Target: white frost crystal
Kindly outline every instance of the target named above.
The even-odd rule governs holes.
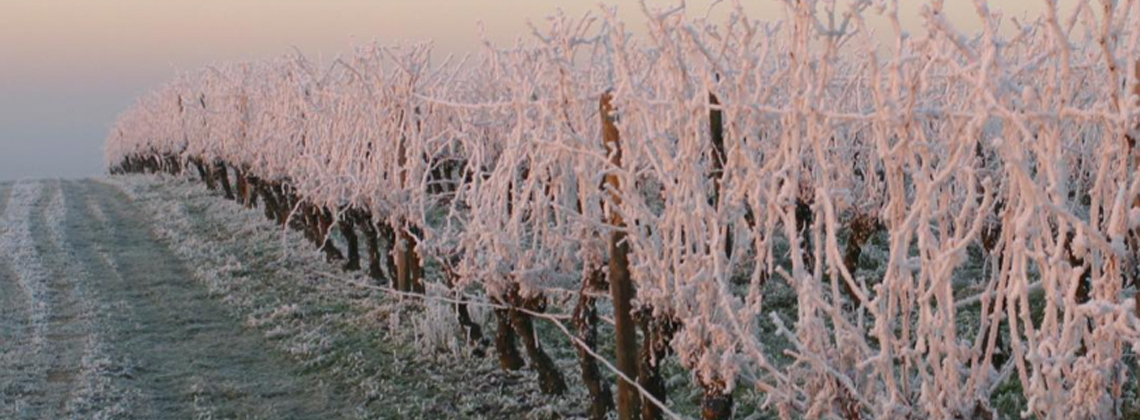
[[[415,228],[414,249],[431,266],[448,265],[457,288],[495,299],[516,288],[524,297],[575,294],[590,271],[608,264],[609,215],[621,215],[639,307],[678,323],[672,345],[681,364],[705,383],[756,390],[782,418],[846,417],[851,409],[866,418],[970,418],[985,415],[997,393],[1022,392],[1024,415],[1042,418],[1109,418],[1124,400],[1123,349],[1135,346],[1140,337],[1118,305],[1125,290],[1126,225],[1140,227],[1140,212],[1120,191],[1134,189],[1138,175],[1119,141],[1126,133],[1121,116],[1137,120],[1136,107],[1121,107],[1120,70],[1105,68],[1140,50],[1135,2],[1079,1],[1072,16],[1046,1],[1042,15],[1014,31],[981,0],[974,1],[982,31],[963,34],[936,0],[923,9],[923,35],[898,34],[886,44],[872,34],[872,18],[902,27],[893,3],[785,1],[782,25],[755,21],[736,8],[723,23],[687,17],[685,9],[645,10],[651,36],[635,40],[608,8],[597,19],[552,17],[533,40],[504,50],[489,46],[469,62],[432,62],[428,46],[362,48],[328,66],[296,56],[188,73],[146,96],[120,117],[105,146],[109,166],[156,157],[181,162],[223,162],[266,180],[283,182],[304,201],[336,211],[366,209],[378,225]],[[600,95],[611,92],[622,162],[616,166],[601,139]],[[723,120],[723,132],[709,129],[714,116]],[[600,188],[606,175],[620,188]]]

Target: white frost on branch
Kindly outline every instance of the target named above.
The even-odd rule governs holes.
[[[903,34],[895,0],[783,0],[786,20],[775,24],[752,20],[735,1],[728,19],[718,22],[688,17],[683,8],[657,11],[644,6],[649,36],[633,37],[611,10],[577,19],[559,15],[532,27],[535,41],[500,50],[489,43],[477,55],[432,62],[430,45],[368,46],[324,64],[295,55],[192,72],[147,95],[121,117],[106,143],[108,165],[154,156],[227,163],[261,178],[284,182],[306,201],[334,210],[366,209],[378,223],[414,228],[416,252],[453,270],[457,287],[498,299],[515,289],[525,298],[575,288],[584,271],[603,266],[610,229],[605,212],[619,212],[625,221],[638,307],[682,326],[671,343],[683,364],[704,383],[753,387],[783,417],[958,418],[985,414],[998,386],[1017,380],[1028,403],[1024,414],[1047,418],[1117,417],[1129,380],[1125,354],[1140,345],[1134,299],[1140,222],[1137,81],[1140,34],[1140,1],[1081,1],[1068,17],[1051,1],[1034,20],[1006,20],[983,0],[973,2],[983,31],[963,34],[947,19],[941,0],[923,6],[924,34]],[[622,146],[621,167],[611,164],[600,138],[599,96],[611,91]],[[784,282],[795,294],[794,314],[781,320],[765,297],[766,282]],[[883,257],[874,271],[859,265],[859,242]],[[867,19],[889,21],[891,42],[880,44]],[[714,144],[711,114],[723,120],[723,155]],[[601,179],[614,174],[624,188],[607,192]],[[773,345],[773,328],[787,344]]]

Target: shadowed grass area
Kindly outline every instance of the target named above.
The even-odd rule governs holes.
[[[421,302],[397,299],[329,278],[327,274],[340,273],[338,265],[326,263],[323,255],[309,248],[296,231],[285,232],[262,218],[261,211],[244,209],[232,202],[221,200],[200,186],[177,180],[157,180],[143,176],[111,179],[154,217],[157,235],[180,257],[193,262],[191,281],[201,282],[213,298],[223,303],[229,313],[263,336],[270,345],[300,365],[300,374],[323,383],[347,401],[355,418],[574,418],[584,410],[584,389],[560,399],[541,396],[532,373],[526,372],[502,373],[491,357],[473,357],[450,318],[450,307],[427,307]],[[570,383],[577,381],[577,365],[569,345],[555,345],[551,350]],[[563,341],[549,325],[539,328],[545,344]],[[444,336],[446,341],[427,342],[425,335]],[[476,317],[486,321],[486,313]]]

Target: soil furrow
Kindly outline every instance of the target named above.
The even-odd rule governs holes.
[[[0,215],[2,215],[6,210],[8,202],[10,198],[12,183],[0,183]]]
[[[47,284],[49,276],[37,251],[29,223],[30,215],[42,196],[42,185],[34,182],[20,182],[8,185],[4,211],[0,215],[0,264],[3,268],[0,278],[0,285],[4,290],[4,309],[5,341],[0,344],[0,402],[0,418],[24,419],[43,418],[47,372],[49,364],[45,351],[50,309]]]
[[[28,351],[31,324],[30,311],[27,297],[20,285],[17,275],[13,270],[7,257],[0,256],[0,372],[4,373],[0,378],[0,417],[15,417],[21,412],[27,387],[26,381],[21,381],[21,373],[29,369]],[[11,194],[12,184],[0,184],[0,234],[8,229],[6,213]]]
[[[47,418],[64,418],[66,405],[75,387],[82,357],[88,328],[81,318],[81,301],[76,295],[76,274],[70,270],[69,257],[61,246],[59,233],[51,229],[62,222],[62,193],[58,182],[52,182],[36,202],[30,217],[30,231],[35,243],[35,248],[49,274],[47,286],[49,311],[46,354],[48,359],[47,382],[42,403]]]
[[[77,253],[92,266],[92,271],[103,272],[99,289],[105,294],[130,303],[129,312],[133,328],[121,330],[117,348],[129,354],[123,355],[137,363],[136,386],[151,393],[155,410],[180,417],[205,415],[226,418],[328,418],[335,415],[329,397],[320,392],[321,387],[306,380],[294,365],[281,354],[272,350],[256,332],[250,331],[228,316],[223,305],[213,299],[172,252],[151,233],[146,217],[118,189],[98,183],[83,182],[82,194],[93,203],[84,214],[88,221],[82,224],[93,228],[72,230],[68,235],[84,245]],[[89,244],[99,244],[99,250]]]
[[[343,400],[318,380],[304,373],[301,366],[230,314],[220,298],[210,295],[186,264],[152,233],[149,218],[116,187],[90,181],[62,182],[50,181],[0,185],[0,419],[108,418],[123,419],[181,418],[318,419],[349,417],[351,412]]]

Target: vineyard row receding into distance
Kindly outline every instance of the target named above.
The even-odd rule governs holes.
[[[657,10],[642,5],[648,34],[635,38],[611,9],[577,19],[559,14],[533,27],[532,41],[433,63],[428,45],[366,46],[322,65],[298,55],[191,71],[147,95],[120,117],[105,145],[111,173],[165,172],[196,177],[285,227],[300,230],[328,256],[405,296],[443,290],[471,346],[493,346],[503,369],[534,368],[543,393],[565,393],[567,382],[540,342],[534,321],[557,311],[573,322],[566,331],[578,351],[591,419],[675,417],[659,367],[668,357],[685,367],[704,392],[699,415],[706,419],[729,418],[738,392],[755,392],[774,418],[996,418],[999,395],[1020,401],[1012,415],[1042,418],[1116,418],[1137,414],[1140,332],[1135,295],[1140,274],[1140,62],[1140,0],[1081,1],[1063,16],[1055,1],[1045,1],[1041,16],[1009,20],[977,0],[980,33],[964,33],[945,17],[942,0],[924,5],[922,35],[901,32],[896,0],[817,1],[783,0],[785,20],[773,23],[750,19],[736,2],[722,22],[690,16],[683,7]],[[495,304],[493,334],[468,315],[467,303]],[[771,300],[773,283],[790,290],[791,299]],[[890,36],[873,33],[871,19],[889,22]]]

